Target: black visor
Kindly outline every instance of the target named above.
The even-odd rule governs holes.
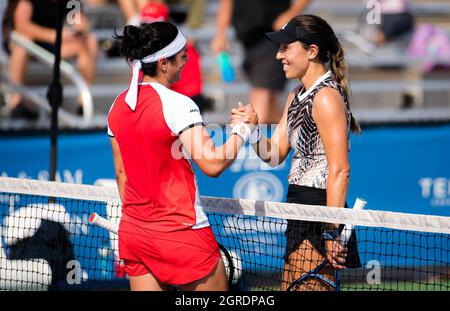
[[[281,30],[273,32],[269,32],[265,33],[265,35],[269,40],[279,44],[286,43],[291,43],[295,41],[301,39],[298,37],[296,21],[293,18],[289,23],[284,26]]]
[[[324,46],[320,38],[314,37],[309,33],[305,30],[297,26],[295,19],[294,17],[290,22],[285,25],[281,30],[273,32],[268,32],[264,34],[269,40],[279,44],[285,44],[294,42],[298,40],[308,45],[315,44],[319,46]]]

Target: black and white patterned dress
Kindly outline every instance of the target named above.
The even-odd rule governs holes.
[[[349,105],[342,87],[332,78],[330,70],[322,76],[305,93],[298,89],[288,111],[287,121],[288,125],[288,137],[290,145],[294,152],[291,164],[291,169],[288,178],[289,184],[293,184],[301,186],[306,186],[321,189],[326,189],[326,184],[328,176],[328,165],[324,149],[323,143],[318,132],[316,124],[312,116],[313,100],[318,91],[324,87],[330,87],[339,91],[345,102],[347,109],[347,137],[349,137],[350,125],[351,118]]]
[[[318,132],[316,124],[312,116],[313,100],[318,91],[324,87],[330,87],[339,91],[347,107],[347,141],[349,142],[351,115],[349,104],[342,88],[331,76],[331,72],[327,72],[316,81],[307,91],[303,92],[298,87],[295,96],[288,111],[288,137],[290,145],[294,152],[291,164],[291,169],[288,178],[289,185],[286,202],[291,203],[323,206],[327,204],[326,186],[328,175],[328,165],[322,140]],[[308,240],[315,249],[325,256],[326,252],[324,240],[321,235],[325,224],[320,222],[293,220],[288,220],[285,233],[286,237],[286,250],[284,258],[288,264],[290,254],[295,251],[304,240]],[[349,267],[361,267],[360,257],[359,259],[356,235],[353,232],[348,243],[348,253],[345,265]],[[342,231],[343,224],[339,227]]]

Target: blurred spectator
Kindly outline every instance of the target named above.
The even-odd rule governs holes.
[[[188,8],[186,20],[185,22],[188,27],[193,28],[197,28],[201,26],[204,22],[205,12],[207,0],[150,0],[150,2],[161,3],[165,3],[170,6],[177,4],[185,4]]]
[[[148,1],[148,3],[141,9],[139,18],[139,22],[140,24],[147,23],[151,23],[161,21],[167,21],[169,18],[169,7],[163,2],[165,1]]]
[[[9,22],[10,28],[47,50],[54,53],[54,43],[56,39],[56,25],[57,21],[56,2],[59,0],[14,0],[9,2],[9,10],[11,19]],[[61,58],[66,59],[76,57],[78,69],[88,85],[92,83],[95,75],[95,68],[98,46],[97,40],[95,36],[91,34],[86,16],[80,12],[80,16],[79,23],[75,23],[69,27],[64,26],[62,35]],[[11,81],[17,84],[23,84],[28,61],[28,55],[26,50],[22,47],[10,41],[8,46],[10,53],[10,77]],[[27,118],[34,118],[37,116],[27,109],[22,102],[22,97],[18,94],[13,94],[9,101],[12,118],[24,117]],[[81,102],[79,102],[78,114],[82,114]],[[65,12],[65,18],[71,9],[69,7]]]
[[[172,85],[171,89],[175,91],[191,98],[197,105],[201,113],[212,108],[212,100],[204,96],[202,92],[203,87],[201,71],[201,55],[195,47],[194,43],[188,39],[187,46],[187,61],[181,74],[180,80]],[[140,23],[150,23],[160,21],[167,21],[169,17],[169,8],[164,2],[149,2],[142,10],[140,17]]]
[[[279,46],[266,39],[263,33],[281,29],[292,17],[297,15],[305,9],[310,0],[286,0],[248,0],[242,1],[220,0],[217,15],[217,33],[211,45],[212,51],[217,54],[229,49],[227,34],[228,26],[233,25],[238,38],[245,50],[245,57],[243,68],[252,86],[249,101],[258,114],[260,123],[278,123],[281,116],[279,101],[279,94],[284,88],[286,80],[281,64],[275,57]]]
[[[450,39],[446,31],[434,25],[429,24],[425,24],[418,27],[411,40],[408,49],[408,54],[412,57],[422,61],[422,69],[424,73],[429,73],[436,69],[450,69]]]
[[[3,21],[4,11],[6,4],[6,0],[0,0],[0,20],[1,18],[0,27],[0,46],[2,46],[3,42]],[[0,55],[0,57],[3,51],[1,48]],[[1,67],[1,63],[0,61],[0,65]]]
[[[380,46],[386,43],[397,40],[407,33],[412,33],[414,26],[414,19],[409,2],[406,0],[380,0],[376,3],[377,7],[370,6],[373,5],[367,1],[367,8],[362,12],[357,31],[347,30],[341,33],[341,38],[353,44],[361,51],[369,55],[376,51],[376,46]],[[379,13],[379,17],[374,15]]]
[[[184,4],[188,7],[187,14],[186,23],[189,27],[193,28],[197,28],[201,26],[204,20],[206,4],[208,0],[85,0],[89,6],[95,6],[104,5],[108,3],[112,3],[117,2],[126,20],[126,25],[139,25],[139,17],[140,13],[144,7],[148,3],[164,3],[170,6],[177,4]]]
[[[414,20],[410,4],[408,0],[380,0],[378,2],[381,15],[379,19],[379,24],[373,24],[368,15],[372,13],[365,11],[361,19],[361,26],[359,30],[360,35],[371,43],[379,46],[387,42],[392,41],[407,33],[411,32],[414,27]],[[371,10],[374,8],[368,6],[367,10]]]
[[[139,25],[139,14],[144,6],[148,3],[148,0],[117,0],[117,2],[122,12],[125,17],[127,22],[125,23],[128,25]]]
[[[94,7],[101,6],[105,5],[109,3],[117,3],[120,8],[125,19],[127,25],[139,25],[139,13],[145,5],[150,0],[86,0],[86,5]]]
[[[393,40],[402,35],[411,32],[414,27],[414,20],[410,9],[410,5],[407,0],[380,0],[381,10],[381,23],[378,27],[374,37],[375,44],[380,45],[386,42]]]
[[[3,68],[3,59],[1,59],[3,56],[3,51],[2,47],[3,41],[3,16],[6,3],[6,1],[2,0],[0,0],[0,20],[1,18],[0,25],[0,75],[2,72]],[[0,116],[1,118],[4,114],[5,109],[5,101],[3,92],[0,92]],[[0,87],[1,85],[1,78],[0,80]]]
[[[85,0],[86,4],[88,8],[97,8],[111,4],[120,8],[122,14],[125,19],[125,24],[130,25],[139,26],[140,22],[140,13],[144,7],[151,0]],[[101,48],[104,53],[107,57],[120,57],[119,41],[112,38],[106,38],[105,40],[101,40]],[[116,27],[122,26],[117,22]]]
[[[126,24],[129,25],[139,25],[139,17],[140,13],[145,5],[150,1],[147,0],[117,0],[117,4],[118,3],[121,10],[126,19]]]

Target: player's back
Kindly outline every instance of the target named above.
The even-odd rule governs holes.
[[[177,226],[181,224],[192,225],[196,223],[194,206],[197,192],[194,174],[189,162],[183,156],[181,150],[181,144],[178,139],[176,127],[172,119],[180,118],[180,110],[190,104],[183,102],[186,97],[169,90],[160,84],[143,84],[139,88],[138,102],[135,111],[131,110],[125,101],[125,93],[119,95],[111,109],[108,118],[108,123],[111,131],[118,143],[123,161],[127,179],[124,194],[124,212],[134,218],[147,222],[160,222],[162,218],[167,221],[170,226]]]

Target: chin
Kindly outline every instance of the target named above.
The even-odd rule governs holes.
[[[286,79],[293,79],[296,77],[291,74],[286,72],[285,72],[285,75]]]

